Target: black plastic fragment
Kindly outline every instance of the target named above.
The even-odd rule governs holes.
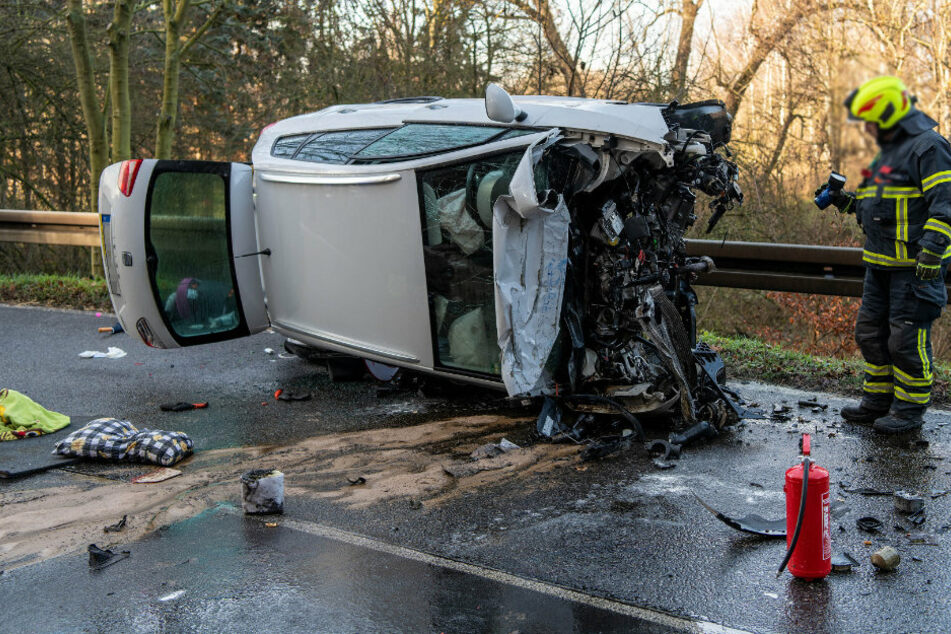
[[[731,518],[717,511],[707,504],[694,492],[694,495],[701,505],[716,516],[718,519],[732,528],[744,532],[768,537],[781,538],[786,538],[786,523],[785,519],[773,520],[766,519],[756,514],[751,514],[741,518]]]
[[[285,390],[278,396],[278,399],[284,401],[304,401],[312,399],[312,394],[309,392],[292,392]]]
[[[878,533],[883,527],[881,520],[871,516],[866,516],[856,520],[856,524],[859,529],[871,533]]]
[[[550,438],[561,432],[566,431],[566,429],[562,422],[562,411],[560,406],[555,399],[546,396],[536,422],[536,429],[539,435]]]
[[[100,548],[94,544],[90,544],[87,549],[89,554],[89,567],[94,570],[100,570],[130,556],[130,551],[115,552],[110,550],[105,550]]]
[[[888,490],[881,490],[868,487],[863,487],[851,488],[847,483],[840,483],[840,487],[843,492],[855,494],[859,494],[865,496],[892,496],[895,492]]]
[[[179,402],[175,403],[168,403],[159,405],[162,411],[180,412],[195,409],[203,409],[207,407],[208,403],[206,402],[200,403]]]
[[[580,457],[581,461],[585,462],[604,458],[608,456],[628,450],[632,445],[632,433],[626,436],[618,435],[605,437],[591,443],[581,452]]]
[[[833,572],[850,572],[853,567],[860,567],[860,563],[852,556],[846,552],[834,554],[830,561]]]
[[[114,524],[110,525],[104,527],[103,531],[108,533],[109,532],[118,532],[122,531],[125,527],[127,522],[127,515],[123,515],[120,521]]]

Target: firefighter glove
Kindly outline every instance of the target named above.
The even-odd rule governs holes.
[[[941,257],[925,249],[921,249],[917,257],[916,278],[923,280],[932,280],[939,276],[941,264]]]

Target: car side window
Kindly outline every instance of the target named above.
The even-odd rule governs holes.
[[[495,320],[492,243],[492,206],[499,195],[508,193],[509,184],[524,151],[519,150],[420,173],[419,182],[425,266],[436,363],[443,368],[493,375],[500,374],[500,357]]]
[[[310,162],[339,164],[368,164],[398,161],[448,152],[460,149],[537,133],[537,129],[458,124],[433,124],[409,123],[397,128],[384,128],[349,130],[289,135],[278,138],[272,146],[271,153],[274,157]]]
[[[406,157],[438,153],[488,142],[506,133],[508,129],[499,127],[445,124],[406,124],[367,146],[354,155],[356,160]]]
[[[348,162],[354,154],[358,152],[366,146],[390,131],[391,127],[384,129],[370,129],[326,132],[315,136],[300,146],[292,156],[295,160],[325,163],[344,164]]]

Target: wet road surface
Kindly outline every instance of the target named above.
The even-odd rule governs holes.
[[[286,513],[278,522],[303,526],[327,526],[389,544],[611,601],[751,631],[868,632],[951,631],[951,614],[946,608],[951,590],[951,494],[951,470],[946,412],[932,411],[921,434],[883,439],[870,429],[840,423],[835,413],[847,400],[750,383],[733,386],[768,412],[784,401],[790,408],[785,419],[748,421],[702,447],[687,449],[675,469],[659,471],[639,448],[596,462],[582,463],[576,457],[558,458],[547,468],[436,498],[398,496],[364,507],[346,503],[346,498],[318,495],[343,490],[347,482],[321,481],[289,493]],[[379,399],[372,383],[333,385],[313,365],[262,353],[265,346],[281,351],[281,337],[265,334],[247,340],[180,351],[154,351],[119,336],[103,341],[94,332],[110,317],[0,306],[4,346],[20,364],[0,367],[0,385],[18,389],[57,411],[123,416],[144,425],[181,429],[193,435],[198,451],[249,444],[283,443],[334,432],[407,426],[463,411],[492,411],[484,397],[461,402],[404,395]],[[833,551],[849,551],[862,566],[811,584],[775,574],[785,543],[738,533],[717,521],[695,501],[694,492],[720,511],[737,517],[752,511],[769,518],[783,517],[783,473],[797,461],[797,438],[804,430],[814,434],[814,460],[830,471],[833,499],[838,508],[833,523]],[[213,601],[185,581],[211,574],[238,579],[249,572],[249,540],[234,536],[264,529],[237,516],[219,512],[193,520],[219,533],[233,557],[210,557],[188,564],[171,591],[187,589],[178,601]],[[18,568],[0,577],[0,596],[52,583],[48,596],[55,596],[57,575],[90,575],[82,553]],[[0,494],[103,481],[126,481],[134,469],[95,466],[81,474],[60,471],[0,484]],[[927,521],[915,527],[893,509],[892,498],[848,493],[854,487],[925,492]],[[136,554],[103,572],[135,567],[141,548],[175,548],[189,531],[179,523],[144,540],[123,546]],[[131,583],[142,605],[153,605],[167,578],[148,568]],[[899,549],[903,561],[895,573],[877,573],[869,563],[869,554],[885,544]],[[516,628],[503,621],[468,621],[475,630],[530,631],[525,624],[544,617],[550,609],[521,606],[528,619]],[[313,388],[315,399],[301,403],[274,403],[272,390],[290,385]],[[211,400],[210,409],[173,415],[157,412],[158,402]],[[131,354],[120,360],[79,360],[78,352],[117,344]],[[110,629],[97,595],[89,595],[89,629]],[[874,535],[857,530],[855,520],[867,514],[881,518],[885,529]],[[318,538],[303,531],[286,527],[268,530],[302,544]],[[409,571],[431,597],[443,577]],[[817,412],[796,405],[807,396],[829,405]],[[171,629],[198,628],[184,609]],[[298,584],[317,589],[320,583],[297,568]],[[272,612],[294,619],[298,609],[277,603]],[[552,631],[576,631],[575,621],[564,617]],[[465,575],[444,596],[463,596]],[[229,604],[236,614],[252,608],[239,598]],[[528,423],[514,441],[532,444]],[[664,428],[647,429],[651,437],[666,437]],[[556,609],[572,611],[577,602],[568,601]],[[471,613],[471,604],[462,601],[459,610]],[[598,626],[610,631],[613,620]],[[421,629],[439,629],[433,621]],[[91,592],[95,584],[77,585]]]
[[[69,555],[7,573],[0,584],[0,601],[5,607],[0,631],[62,631],[89,630],[109,632],[190,631],[238,632],[255,631],[372,632],[670,632],[679,630],[614,610],[627,610],[627,606],[597,607],[584,597],[577,601],[441,565],[437,558],[419,561],[397,550],[397,554],[284,527],[268,528],[263,520],[246,518],[221,507],[172,526],[128,547],[132,556],[101,570],[89,570],[85,554]],[[657,614],[653,618],[682,626],[684,622]],[[31,588],[29,600],[24,600],[23,588]]]

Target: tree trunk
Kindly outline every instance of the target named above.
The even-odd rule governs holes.
[[[68,0],[67,25],[69,32],[79,94],[86,126],[90,176],[90,211],[97,211],[99,175],[108,163],[108,148],[103,123],[104,118],[99,109],[91,54],[89,46],[82,0]]]
[[[131,158],[131,103],[129,81],[129,64],[131,24],[134,9],[133,0],[115,0],[113,21],[108,26],[110,57],[110,82],[112,125],[112,161],[119,161]]]
[[[155,157],[161,159],[171,158],[171,151],[175,133],[179,96],[181,58],[204,34],[217,19],[224,9],[225,2],[219,2],[214,10],[204,23],[185,41],[181,41],[183,26],[192,0],[184,0],[162,0],[166,28],[165,55],[162,102],[157,127]]]
[[[692,42],[695,22],[698,12],[704,0],[682,0],[681,10],[680,8],[681,24],[677,52],[672,73],[672,83],[675,99],[682,100],[686,98],[686,82],[690,55],[692,50]]]
[[[770,54],[789,32],[802,18],[804,14],[803,8],[795,3],[768,34],[759,39],[749,57],[746,65],[729,86],[725,101],[727,110],[735,117],[743,99],[746,90],[752,82],[758,70]]]
[[[182,46],[180,42],[182,23],[186,15],[190,0],[167,0],[163,0],[163,10],[165,18],[165,53],[162,102],[157,127],[155,157],[159,159],[167,159],[171,157],[171,149],[177,114],[180,63]]]

